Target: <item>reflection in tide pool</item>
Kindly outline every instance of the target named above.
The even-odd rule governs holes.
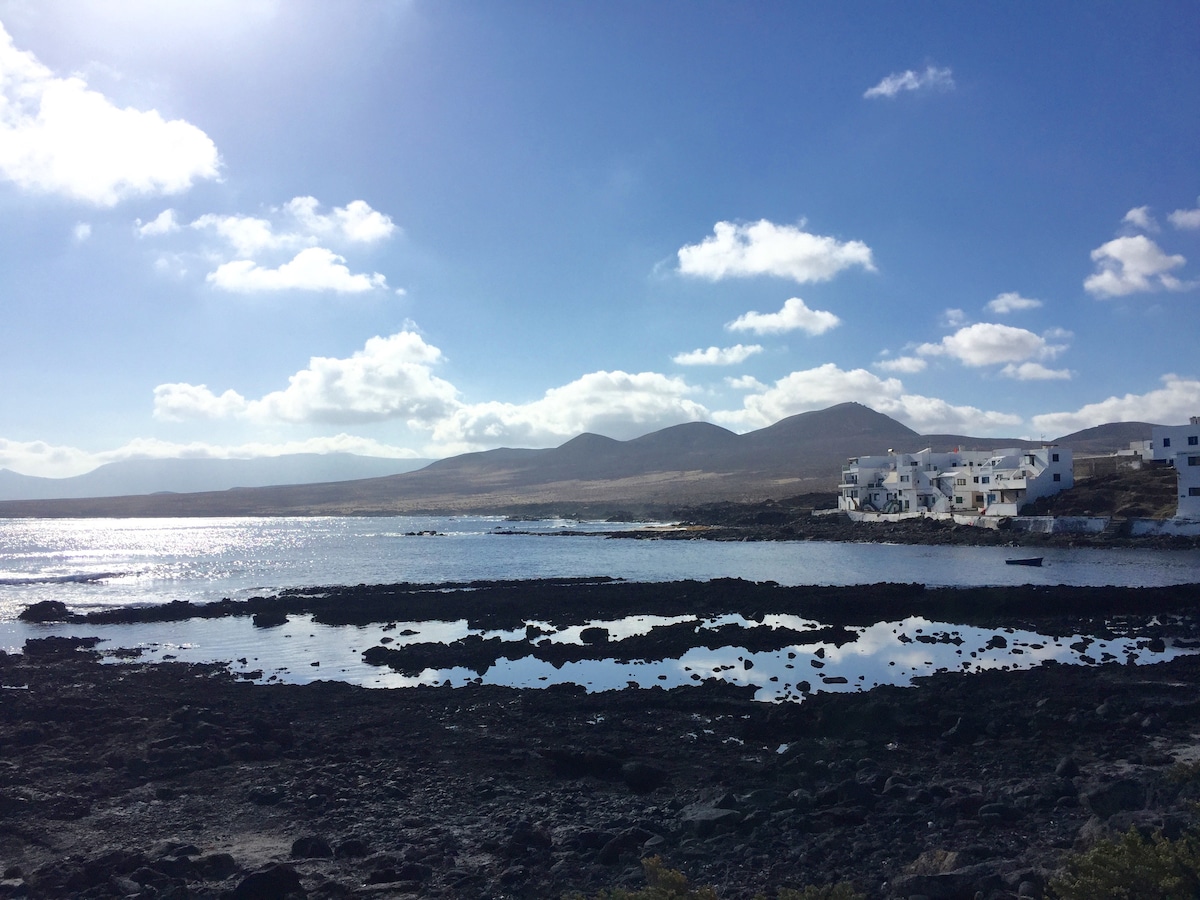
[[[525,630],[483,631],[470,629],[465,621],[402,622],[364,626],[325,626],[299,615],[280,628],[258,629],[246,617],[116,626],[39,626],[0,622],[0,649],[17,652],[26,638],[87,633],[104,639],[99,649],[140,648],[142,661],[224,662],[240,677],[263,683],[339,680],[370,687],[485,684],[532,688],[561,684],[580,684],[589,691],[619,690],[630,686],[672,688],[696,684],[710,678],[757,687],[756,699],[767,701],[801,700],[806,693],[863,691],[879,685],[909,685],[917,677],[943,672],[973,673],[989,669],[1025,669],[1051,661],[1069,664],[1161,662],[1194,651],[1190,646],[1154,645],[1144,638],[1097,639],[1088,636],[1054,637],[1017,629],[990,630],[929,621],[918,616],[849,630],[856,638],[840,646],[824,642],[793,644],[773,651],[751,652],[736,646],[691,649],[677,659],[618,662],[610,657],[554,665],[534,657]],[[382,643],[399,648],[411,643],[452,642],[471,635],[511,642],[500,659],[480,673],[468,668],[428,669],[413,677],[363,663],[362,652]],[[596,620],[588,625],[606,628],[614,642],[672,624],[694,621],[699,630],[734,624],[746,627],[760,625],[734,615],[715,618],[638,616],[614,621]],[[558,629],[547,623],[533,623],[545,641],[580,644],[583,625]],[[811,620],[782,615],[765,617],[763,626],[805,631],[821,627]],[[621,653],[619,644],[610,645],[601,652]]]

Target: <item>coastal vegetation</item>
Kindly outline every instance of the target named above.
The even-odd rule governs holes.
[[[1095,900],[1100,897],[1115,900],[1190,900],[1200,895],[1200,837],[1190,831],[1172,840],[1157,831],[1147,836],[1132,827],[1121,836],[1100,841],[1085,851],[1067,858],[1063,872],[1049,883],[1051,895],[1059,900]]]
[[[647,886],[639,889],[612,888],[593,895],[592,900],[720,900],[718,893],[709,885],[694,886],[683,873],[667,867],[661,857],[653,856],[642,860],[642,866]],[[825,885],[810,885],[800,889],[781,887],[773,895],[776,900],[866,900],[865,896],[857,891],[847,882]],[[585,900],[582,894],[570,894],[565,900]],[[754,900],[766,900],[766,894],[757,894]]]

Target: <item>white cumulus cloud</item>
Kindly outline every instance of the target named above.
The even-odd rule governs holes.
[[[1020,417],[999,412],[985,411],[972,406],[955,406],[943,400],[905,392],[902,382],[896,378],[882,378],[864,369],[843,370],[834,364],[828,363],[811,369],[793,372],[774,384],[744,398],[742,410],[714,411],[712,420],[729,427],[744,430],[764,427],[788,416],[824,408],[847,401],[860,402],[896,419],[922,433],[951,432],[985,434],[1020,426]]]
[[[725,221],[716,223],[713,235],[694,245],[686,245],[678,251],[679,273],[716,281],[731,277],[746,277],[764,275],[788,278],[800,283],[827,281],[846,268],[857,265],[874,272],[871,249],[861,241],[842,242],[832,237],[812,234],[797,226],[777,225],[765,219],[754,223],[742,224]]]
[[[1040,380],[1069,380],[1073,377],[1071,371],[1067,369],[1051,369],[1035,362],[1025,362],[1018,365],[1011,362],[1001,370],[1001,375],[1023,381]]]
[[[968,366],[978,367],[1002,363],[1021,362],[1036,357],[1050,357],[1061,351],[1062,347],[1048,344],[1044,338],[1028,330],[996,323],[977,323],[960,329],[953,334],[944,337],[940,343],[926,343],[917,347],[917,353],[923,356],[947,355]]]
[[[464,406],[435,426],[433,436],[437,446],[464,450],[498,445],[537,446],[556,445],[583,432],[597,433],[620,440],[630,439],[668,426],[707,419],[708,409],[689,398],[693,390],[684,380],[653,372],[629,373],[621,371],[600,371],[585,375],[569,384],[546,391],[543,397],[523,405],[493,401]]]
[[[767,386],[754,377],[749,375],[742,375],[744,376],[726,377],[725,382],[731,389],[743,391],[762,391],[767,389]]]
[[[227,259],[206,277],[212,285],[228,291],[245,292],[297,289],[356,293],[387,287],[384,275],[351,273],[344,256],[325,247],[326,243],[342,248],[379,242],[399,231],[391,218],[358,199],[324,214],[317,199],[304,195],[268,211],[268,216],[204,214],[189,224],[192,229],[213,233],[227,245],[228,251],[219,254]],[[164,234],[174,221],[172,217],[161,229],[155,222],[141,227],[140,234]]]
[[[721,348],[714,346],[676,354],[671,360],[678,365],[735,365],[743,362],[751,356],[762,352],[763,348],[759,345],[746,345],[738,344],[727,348]]]
[[[399,230],[390,217],[374,209],[363,200],[355,200],[342,207],[336,207],[329,213],[319,213],[320,202],[309,195],[291,199],[281,207],[267,210],[268,217],[240,215],[205,214],[192,222],[190,227],[200,230],[210,230],[225,240],[237,255],[251,258],[265,251],[278,249],[291,250],[327,243],[336,245],[376,243],[393,235]]]
[[[302,232],[317,238],[331,236],[335,239],[361,243],[374,243],[389,237],[396,231],[396,226],[390,217],[373,209],[364,200],[351,201],[347,206],[334,209],[330,215],[318,213],[319,202],[311,196],[295,197],[283,207],[302,227]]]
[[[968,318],[964,310],[957,308],[947,308],[941,314],[939,320],[944,327],[957,328],[966,324]]]
[[[135,231],[138,236],[144,238],[160,236],[177,232],[180,228],[174,209],[167,208],[154,219],[148,222],[137,219],[135,223]]]
[[[64,477],[86,473],[97,467],[91,453],[77,448],[50,444],[44,441],[16,441],[0,438],[0,468],[7,469],[26,475],[44,477]]]
[[[26,191],[57,194],[99,206],[111,206],[131,196],[181,193],[198,180],[218,178],[220,162],[215,144],[201,129],[181,119],[165,120],[158,111],[118,107],[102,94],[90,89],[81,76],[58,77],[29,52],[18,50],[6,30],[0,24],[0,175]]]
[[[194,419],[211,419],[238,418],[246,415],[249,404],[245,397],[230,389],[219,395],[214,394],[206,385],[194,385],[186,383],[168,383],[157,386],[154,390],[154,416],[165,421],[182,421]]]
[[[454,386],[433,373],[443,359],[441,351],[409,330],[386,337],[374,337],[348,358],[313,357],[306,368],[289,377],[287,387],[252,400],[231,389],[219,395],[206,386],[180,383],[158,385],[154,393],[154,415],[161,420],[229,419],[297,424],[328,423],[359,423],[398,420],[432,435],[430,455],[440,456],[504,444],[522,446],[555,445],[587,430],[624,440],[670,425],[707,419],[707,408],[689,398],[694,391],[683,379],[657,373],[593,372],[565,385],[548,390],[541,398],[524,404],[495,402],[465,403]]]
[[[1037,308],[1043,305],[1040,300],[1026,298],[1015,292],[1007,292],[1000,294],[986,304],[986,308],[990,311],[997,314],[1005,314]]]
[[[1145,231],[1156,232],[1160,230],[1158,224],[1150,212],[1150,206],[1142,206],[1130,209],[1122,219],[1123,223]]]
[[[1091,256],[1098,269],[1084,281],[1084,288],[1097,297],[1111,297],[1151,291],[1159,289],[1180,290],[1189,286],[1170,273],[1187,262],[1183,255],[1168,255],[1153,241],[1143,235],[1117,237],[1092,251]]]
[[[214,232],[225,241],[236,255],[241,258],[252,258],[266,251],[291,247],[293,243],[293,235],[276,235],[271,222],[266,219],[251,216],[231,215],[205,214],[191,222],[189,227],[200,230],[208,229]],[[313,243],[304,239],[300,245]]]
[[[931,65],[923,71],[908,70],[888,75],[877,84],[864,92],[863,97],[868,99],[881,98],[892,98],[903,92],[935,90],[948,91],[956,87],[951,68],[938,68]]]
[[[1168,219],[1175,228],[1189,230],[1200,229],[1200,208],[1193,208],[1191,209],[1177,209],[1168,215]]]
[[[747,331],[759,334],[771,334],[800,330],[812,335],[819,335],[839,325],[841,320],[832,312],[810,309],[801,298],[793,297],[786,301],[780,311],[772,313],[747,312],[725,326],[729,331]]]
[[[1184,424],[1200,410],[1200,380],[1168,374],[1161,377],[1162,387],[1143,394],[1129,393],[1119,397],[1113,396],[1099,402],[1088,404],[1075,411],[1043,414],[1034,416],[1031,421],[1036,428],[1045,433],[1060,436],[1111,422],[1136,421],[1158,424]]]
[[[875,363],[875,367],[883,371],[904,374],[911,374],[923,371],[927,366],[927,361],[919,357],[906,356],[887,359]]]
[[[167,420],[230,418],[297,423],[360,423],[400,419],[419,427],[430,427],[460,406],[454,386],[433,374],[433,367],[442,360],[441,352],[413,332],[403,331],[388,337],[374,337],[348,358],[313,357],[307,368],[289,377],[288,387],[251,401],[230,389],[217,396],[206,385],[164,384],[155,388],[155,417]]]
[[[345,264],[345,258],[321,247],[312,247],[301,251],[290,261],[274,269],[260,266],[252,260],[236,260],[222,264],[207,276],[207,281],[224,290],[241,293],[286,290],[334,291],[341,293],[359,293],[387,286],[383,274],[353,274]]]

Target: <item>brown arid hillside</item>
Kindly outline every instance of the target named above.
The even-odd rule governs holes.
[[[1116,516],[1130,518],[1169,518],[1175,515],[1177,504],[1177,474],[1174,467],[1147,465],[1139,469],[1123,469],[1116,472],[1081,478],[1077,473],[1075,486],[1071,489],[1029,505],[1022,511],[1027,515],[1079,516]]]
[[[922,435],[891,418],[858,403],[844,403],[825,409],[798,414],[756,431],[739,435],[713,424],[697,422],[673,426],[625,442],[585,433],[553,449],[502,448],[444,459],[412,472],[387,477],[314,484],[293,484],[200,493],[172,493],[84,499],[0,502],[0,517],[134,517],[447,514],[474,513],[532,515],[604,516],[617,512],[648,516],[659,510],[715,503],[763,503],[804,493],[835,490],[847,457],[933,449],[1035,447],[1042,442],[1010,438],[979,438],[953,434]],[[1107,452],[1126,448],[1130,440],[1149,436],[1149,425],[1121,423],[1062,437],[1053,442],[1076,451]]]

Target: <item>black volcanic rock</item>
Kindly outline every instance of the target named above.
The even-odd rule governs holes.
[[[1194,747],[1200,656],[1181,656],[1155,665],[1045,666],[1029,670],[933,675],[913,687],[883,686],[867,692],[818,694],[794,705],[755,702],[752,689],[709,682],[690,688],[585,692],[580,689],[521,690],[490,685],[372,690],[336,683],[248,685],[215,666],[108,664],[85,652],[26,653],[2,669],[0,827],[5,840],[3,897],[109,897],[594,896],[607,887],[638,888],[637,859],[652,854],[729,900],[845,881],[867,896],[896,900],[913,896],[1039,896],[1069,850],[1136,828],[1177,837],[1190,822],[1199,781],[1183,761]],[[1192,635],[1195,589],[1049,590],[999,591],[1027,599],[1002,621],[1059,634],[1090,634],[1128,606],[1158,621]],[[716,603],[754,618],[775,608],[748,583],[728,581]],[[958,610],[995,608],[996,591],[965,589],[944,606]],[[579,603],[554,602],[559,611],[610,609],[579,584]],[[661,592],[648,589],[637,598],[642,613],[663,611]],[[538,595],[520,590],[525,617],[542,613]],[[927,591],[891,596],[923,613]],[[830,593],[828,609],[842,608],[853,590]],[[243,754],[237,747],[275,748],[271,754]]]
[[[55,600],[44,600],[33,604],[25,608],[17,617],[21,621],[39,623],[66,622],[74,621],[79,618],[72,614],[64,602]]]

